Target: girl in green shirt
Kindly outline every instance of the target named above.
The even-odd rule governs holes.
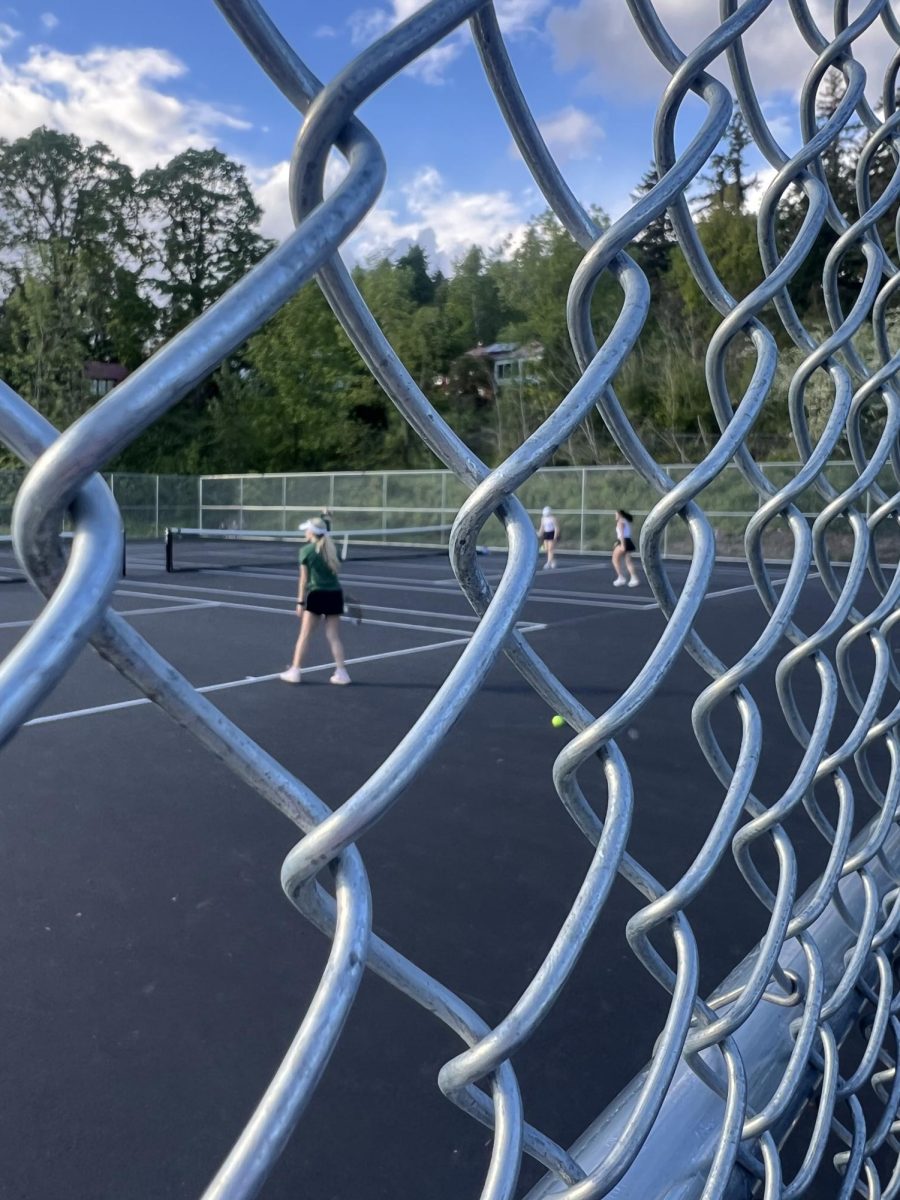
[[[303,675],[301,669],[307,646],[315,625],[324,617],[325,633],[337,667],[329,682],[338,685],[348,685],[351,681],[345,666],[344,651],[339,632],[340,618],[344,611],[343,594],[338,577],[338,558],[323,520],[314,518],[302,523],[298,528],[305,533],[306,544],[301,548],[297,607],[301,620],[300,632],[296,643],[291,666],[281,673],[280,679],[286,683],[299,684]]]

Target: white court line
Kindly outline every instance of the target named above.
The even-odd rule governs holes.
[[[582,600],[563,597],[558,598],[554,592],[529,592],[526,602],[569,604],[581,606],[627,610],[635,609],[639,611],[657,607],[656,601],[647,602],[645,597],[634,597],[632,602],[626,603],[624,598],[591,598],[587,596]],[[242,596],[265,599],[279,599],[278,594],[269,592],[255,592],[236,589],[218,588],[160,583],[151,586],[189,592]],[[388,584],[371,583],[367,580],[359,579],[354,584],[368,585],[379,590],[402,590],[422,592],[427,594],[444,595],[443,589],[419,585],[410,585],[405,582]],[[453,619],[452,614],[434,613],[438,617]],[[644,599],[643,605],[637,602]],[[362,608],[367,606],[363,601]]]
[[[177,600],[184,605],[192,605],[206,602],[200,598],[184,597],[186,598],[162,596],[155,592],[137,590],[129,588],[116,587],[114,595],[138,597],[148,599]]]
[[[438,626],[404,622],[380,620],[363,616],[362,623],[382,627],[427,632],[443,633],[456,635],[466,632],[457,628],[450,628]],[[208,601],[208,605],[212,607],[263,612],[290,616],[296,618],[296,605],[289,607],[282,607],[266,606],[236,602],[216,601]],[[348,622],[355,623],[355,619],[345,614],[342,619]]]
[[[625,597],[593,598],[587,595],[582,599],[557,596],[556,592],[533,591],[528,593],[527,602],[568,604],[582,606],[626,610],[635,609],[642,610],[657,607],[655,601],[646,602],[646,596]],[[218,595],[235,595],[266,599],[278,599],[277,593],[244,591],[245,590],[159,583],[153,586],[190,592],[208,593]],[[442,589],[421,585],[397,584],[370,583],[368,579],[359,579],[354,584],[367,585],[378,590],[405,590],[440,595],[445,594]],[[435,613],[440,617],[453,619],[451,614]]]
[[[751,584],[739,586],[707,593],[706,599],[721,597],[748,591],[757,591],[756,584],[752,583]],[[812,571],[805,577],[805,581],[813,580],[820,577],[819,571]],[[787,577],[782,578],[770,581],[774,587],[780,586],[787,582]]]
[[[186,602],[165,606],[158,606],[126,610],[114,610],[119,616],[127,617],[177,612],[188,612],[199,609],[207,609],[219,606],[216,601],[204,600],[198,600],[194,602]],[[29,627],[33,624],[36,618],[4,622],[0,623],[0,629],[19,628]]]
[[[210,607],[263,612],[295,617],[296,605],[272,606],[251,604],[244,602],[196,599],[192,604],[186,597],[182,603],[167,609],[151,609],[145,611],[185,611],[187,607]],[[427,632],[445,633],[454,635],[465,632],[457,628],[439,626],[428,624],[381,620],[364,615],[361,623],[387,628],[393,628]],[[541,623],[531,622],[518,622],[516,628],[523,632],[545,628]],[[392,612],[407,612],[411,610],[394,609],[379,607],[376,611]],[[429,616],[444,617],[448,614],[423,611],[422,615]],[[345,614],[343,618],[346,622],[356,623],[355,618]],[[467,616],[462,619],[478,621],[477,617]],[[227,595],[236,593],[223,590]],[[142,595],[153,595],[150,593],[138,593]]]
[[[152,704],[147,697],[46,715],[25,722],[25,726],[33,726]],[[449,640],[431,644],[347,659],[346,664],[350,666],[433,651],[450,647],[468,644],[471,634]],[[280,672],[259,676],[247,676],[242,679],[199,687],[194,690],[203,694],[249,686],[278,679]],[[331,662],[304,669],[304,674],[318,673],[333,669],[336,663]]]
[[[239,589],[207,587],[196,585],[181,585],[160,582],[155,584],[146,585],[170,591],[178,591],[192,593],[201,593],[218,596],[239,596],[254,599],[281,600],[289,602],[290,598],[282,593],[262,592]],[[454,620],[478,620],[473,615],[467,614],[458,615],[439,611],[406,609],[389,606],[376,606],[367,604],[363,607],[376,609],[376,611],[401,613],[407,615],[419,615]],[[431,588],[421,588],[422,591],[431,592]],[[142,595],[152,595],[152,593],[136,593]],[[160,599],[167,598],[160,595]]]

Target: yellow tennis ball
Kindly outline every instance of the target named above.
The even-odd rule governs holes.
[[[552,726],[558,728],[564,727],[566,722],[563,716],[557,714],[552,717],[551,722]]]

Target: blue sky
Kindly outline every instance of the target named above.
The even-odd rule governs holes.
[[[210,0],[46,0],[29,0],[29,5],[0,5],[0,136],[17,137],[42,122],[105,143],[138,170],[192,145],[217,145],[246,164],[266,214],[265,230],[277,236],[287,229],[286,165],[299,119],[244,50]],[[347,249],[356,260],[421,240],[435,264],[446,268],[471,242],[494,246],[544,207],[513,145],[487,85],[467,30],[455,34],[424,62],[387,84],[361,112],[383,146],[388,164],[388,183],[377,208]],[[579,198],[619,216],[651,157],[652,118],[666,78],[647,52],[622,0],[500,0],[497,9],[522,86],[560,164]],[[328,5],[269,0],[270,15],[320,77],[328,80],[369,41],[417,8],[420,0],[329,0]],[[788,146],[794,141],[797,86],[815,57],[794,32],[785,0],[775,0],[748,47],[769,118]],[[691,46],[716,23],[717,0],[659,0],[657,8],[684,45]],[[702,108],[689,104],[680,126],[680,138],[690,137]],[[883,34],[870,35],[872,56],[885,62]],[[827,29],[825,1],[812,5]]]

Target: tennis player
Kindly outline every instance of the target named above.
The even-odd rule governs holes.
[[[625,510],[616,510],[616,541],[612,554],[612,564],[616,574],[613,586],[620,587],[627,583],[629,587],[639,587],[640,580],[631,556],[636,550],[632,535],[632,528],[633,516]],[[622,571],[623,562],[627,570],[629,577],[627,581]]]
[[[543,506],[541,520],[537,529],[538,536],[545,549],[547,559],[543,569],[555,569],[556,565],[555,558],[555,548],[560,536],[560,526],[552,511],[551,506]]]
[[[338,576],[338,558],[332,540],[321,518],[313,518],[302,523],[298,529],[305,534],[305,545],[300,549],[297,611],[301,619],[300,632],[296,643],[291,666],[278,676],[283,682],[299,685],[302,677],[302,665],[310,638],[316,625],[324,619],[325,634],[332,652],[336,668],[329,682],[338,685],[348,685],[351,681],[345,666],[344,651],[339,632],[341,615],[344,611],[343,593]]]

